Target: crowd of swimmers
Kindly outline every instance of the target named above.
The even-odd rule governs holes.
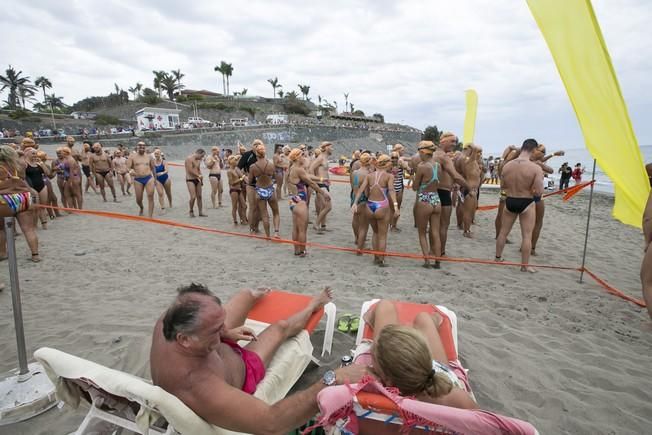
[[[399,219],[406,214],[402,208],[406,188],[415,193],[411,224],[417,228],[419,244],[426,268],[441,268],[440,260],[446,256],[447,238],[454,207],[458,226],[464,237],[471,238],[482,183],[486,181],[487,161],[482,158],[482,148],[473,143],[457,150],[458,138],[449,132],[442,134],[438,144],[428,141],[418,142],[416,154],[408,155],[403,144],[396,144],[388,155],[362,150],[354,152],[349,167],[350,199],[353,240],[359,255],[366,249],[368,230],[372,229],[371,247],[375,264],[384,268],[388,234],[400,232]],[[160,148],[151,148],[139,141],[132,152],[122,145],[109,152],[99,143],[84,142],[80,150],[76,150],[74,137],[68,137],[65,145],[56,149],[56,157],[49,159],[33,139],[26,137],[18,144],[3,146],[0,155],[0,210],[17,217],[35,262],[40,261],[36,228],[40,224],[45,230],[49,220],[60,217],[59,202],[63,208],[82,209],[84,195],[93,190],[107,202],[107,193],[117,202],[116,178],[123,196],[134,193],[140,216],[145,215],[144,199],[147,198],[147,216],[153,217],[156,193],[160,208],[172,207],[172,180],[169,174],[169,166]],[[295,148],[277,144],[271,159],[267,155],[267,146],[257,138],[248,148],[239,143],[236,152],[212,146],[209,156],[203,149],[198,149],[185,159],[185,181],[189,193],[188,210],[190,217],[205,217],[202,194],[204,182],[201,165],[207,168],[213,208],[223,207],[223,187],[228,187],[233,225],[248,225],[250,233],[260,233],[260,226],[267,238],[280,238],[280,201],[286,197],[292,217],[292,235],[294,255],[305,258],[309,224],[318,235],[328,231],[327,220],[332,208],[329,163],[334,150],[333,142],[322,142],[315,150],[303,144]],[[515,221],[519,220],[521,233],[521,271],[536,272],[529,264],[531,255],[536,255],[545,212],[544,176],[555,171],[547,163],[552,157],[565,155],[563,150],[548,154],[545,145],[528,138],[520,147],[508,146],[499,159],[493,160],[495,175],[500,182],[500,199],[495,222],[495,261],[503,262],[503,251]],[[0,233],[0,259],[5,258],[4,228]],[[30,208],[30,201],[52,207]],[[645,283],[651,281],[643,269],[640,276]],[[650,205],[643,228],[649,228]],[[313,202],[314,216],[308,213]]]

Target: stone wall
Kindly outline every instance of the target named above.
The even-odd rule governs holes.
[[[119,142],[133,149],[138,141],[143,140],[150,146],[158,146],[164,150],[169,159],[179,159],[185,157],[192,149],[201,148],[208,149],[216,144],[220,147],[234,149],[239,142],[247,146],[255,139],[261,139],[268,145],[279,143],[297,146],[302,143],[315,147],[322,141],[331,141],[335,145],[333,158],[337,158],[341,155],[350,156],[355,149],[367,149],[373,151],[387,152],[387,146],[399,142],[405,145],[409,153],[416,150],[416,144],[420,139],[420,133],[416,132],[385,130],[372,130],[344,127],[318,126],[291,126],[282,126],[241,127],[228,130],[207,130],[203,129],[195,131],[146,132],[141,136],[123,135],[125,136],[98,139],[106,147],[115,147]],[[269,146],[268,152],[272,152],[273,147]],[[0,142],[6,142],[11,140],[4,139]],[[52,143],[42,140],[43,144]],[[90,140],[97,141],[96,137]]]

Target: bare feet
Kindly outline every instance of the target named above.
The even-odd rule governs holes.
[[[531,251],[531,256],[537,256],[537,253],[535,249],[533,248]]]
[[[143,216],[144,215],[144,211],[142,207],[141,209],[140,207],[139,216]]]
[[[189,212],[189,217],[194,218],[195,216],[194,211],[192,210],[190,211]]]
[[[527,266],[522,266],[520,270],[522,272],[537,273],[537,269],[536,271],[534,268]]]
[[[313,312],[318,310],[331,301],[333,296],[333,293],[330,287],[326,286],[324,289],[314,296],[309,305]]]
[[[464,231],[463,234],[464,237],[468,238],[472,238],[471,232],[469,231]]]

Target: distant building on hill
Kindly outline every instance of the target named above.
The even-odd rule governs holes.
[[[179,117],[181,110],[153,107],[144,107],[136,112],[137,128],[139,130],[149,130],[174,129],[181,125]]]

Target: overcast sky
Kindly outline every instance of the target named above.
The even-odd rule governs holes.
[[[273,96],[267,79],[277,76],[285,91],[298,90],[297,84],[308,84],[313,102],[320,95],[344,109],[344,92],[350,93],[349,101],[368,114],[382,112],[388,121],[403,122],[422,129],[431,124],[461,134],[465,110],[464,89],[475,88],[479,96],[476,141],[492,152],[531,136],[553,147],[575,148],[584,146],[580,130],[549,51],[524,0],[494,0],[274,2],[176,1],[89,1],[5,0],[0,17],[0,68],[10,64],[34,79],[43,74],[53,82],[53,91],[69,105],[86,96],[109,94],[115,82],[125,90],[138,82],[152,88],[152,70],[181,69],[185,76],[182,82],[189,88],[222,91],[221,76],[212,69],[223,60],[233,64],[232,91],[248,88],[248,95]],[[615,66],[640,144],[652,144],[652,87],[645,80],[652,76],[652,0],[594,0],[594,7]]]

